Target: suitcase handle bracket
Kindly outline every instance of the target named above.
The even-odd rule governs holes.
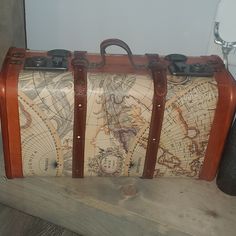
[[[118,46],[124,49],[127,53],[127,55],[132,66],[136,69],[147,69],[148,67],[147,65],[135,64],[133,60],[133,55],[131,50],[127,44],[123,41],[119,39],[109,39],[102,41],[102,43],[100,45],[100,50],[101,58],[102,58],[101,62],[97,63],[91,63],[89,64],[89,68],[100,68],[106,65],[106,48],[110,46]]]

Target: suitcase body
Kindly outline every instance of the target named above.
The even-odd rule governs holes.
[[[102,64],[100,55],[91,55],[84,52],[66,53],[66,64],[59,63],[61,68],[49,69],[39,61],[31,67],[32,58],[46,57],[51,61],[51,55],[44,52],[34,52],[13,48],[8,52],[1,74],[1,115],[4,155],[6,174],[8,178],[28,176],[62,176],[69,175],[74,177],[93,176],[141,176],[148,178],[166,176],[181,176],[212,180],[215,176],[223,149],[224,143],[235,109],[235,83],[232,77],[225,69],[220,59],[216,56],[189,58],[187,63],[211,63],[214,67],[214,73],[211,77],[199,76],[191,77],[170,75],[167,69],[169,61],[155,55],[143,56],[131,56],[128,50],[128,55],[108,55],[102,54]],[[62,58],[56,55],[56,63]]]

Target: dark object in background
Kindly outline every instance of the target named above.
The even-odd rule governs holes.
[[[235,121],[232,127],[228,136],[224,150],[223,155],[218,174],[217,179],[217,184],[220,190],[221,190],[225,193],[231,195],[236,196],[236,121]]]

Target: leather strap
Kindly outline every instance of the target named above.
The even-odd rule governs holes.
[[[159,58],[157,54],[147,54],[149,62],[149,67],[151,71],[154,84],[154,88],[153,105],[151,119],[149,134],[147,147],[145,160],[143,174],[142,178],[146,178],[150,179],[153,178],[157,158],[157,154],[160,138],[163,119],[165,107],[165,101],[167,90],[167,83],[166,70],[163,65],[158,62]]]
[[[75,57],[72,63],[74,70],[74,118],[73,139],[73,143],[72,174],[72,178],[84,178],[84,159],[85,137],[86,122],[87,102],[87,76],[86,61],[85,56],[86,52],[75,52]]]

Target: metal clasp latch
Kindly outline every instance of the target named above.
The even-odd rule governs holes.
[[[47,56],[37,56],[29,57],[25,59],[24,69],[31,70],[41,70],[50,71],[59,70],[63,71],[68,70],[68,57],[72,56],[71,55],[71,52],[66,50],[60,49],[56,49],[47,52]]]

